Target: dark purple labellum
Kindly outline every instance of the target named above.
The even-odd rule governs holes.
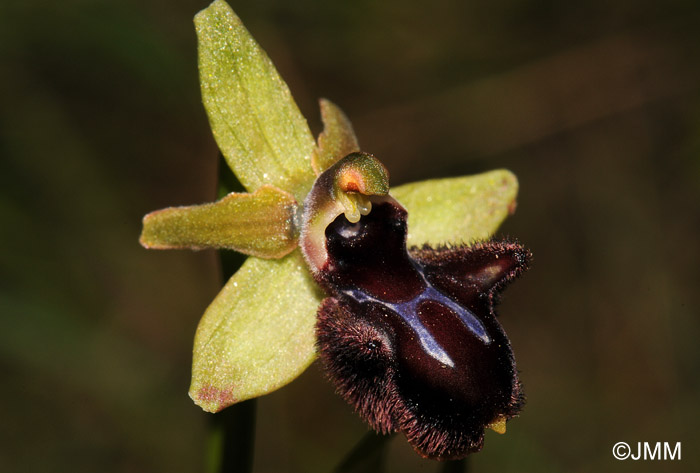
[[[470,247],[423,248],[410,251],[406,249],[406,211],[391,197],[373,199],[372,211],[353,224],[341,214],[325,230],[328,261],[314,276],[331,296],[322,302],[317,323],[318,345],[323,362],[340,393],[372,427],[383,433],[402,431],[417,451],[428,458],[457,459],[482,448],[485,428],[490,424],[502,425],[519,412],[524,400],[517,374],[513,354],[507,337],[495,316],[494,305],[502,287],[526,268],[531,253],[518,244],[507,242],[489,242]]]

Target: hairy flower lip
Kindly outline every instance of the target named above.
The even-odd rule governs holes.
[[[510,242],[488,242],[469,247],[465,246],[413,249],[406,249],[406,211],[391,197],[382,197],[383,202],[357,224],[352,224],[340,214],[326,230],[328,261],[313,277],[330,295],[321,305],[316,326],[318,348],[327,372],[339,392],[372,427],[381,432],[401,431],[419,454],[428,458],[443,460],[461,458],[482,448],[486,427],[504,433],[506,421],[517,415],[524,401],[509,340],[496,318],[494,307],[498,294],[506,284],[526,269],[531,254],[518,244]]]

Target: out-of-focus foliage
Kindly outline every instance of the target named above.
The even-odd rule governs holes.
[[[519,208],[502,230],[524,241],[535,253],[534,269],[505,295],[502,322],[511,337],[529,400],[521,418],[510,423],[507,435],[488,439],[485,450],[473,458],[473,471],[659,471],[656,462],[616,462],[609,453],[615,441],[683,441],[684,454],[700,441],[692,420],[698,417],[698,283],[700,216],[700,5],[693,1],[474,2],[340,2],[237,1],[232,5],[275,63],[317,133],[317,97],[330,97],[350,116],[363,149],[378,156],[392,172],[392,184],[508,167],[520,180]],[[192,16],[209,2],[68,1],[53,4],[7,0],[0,7],[0,49],[3,59],[0,117],[0,363],[3,368],[1,471],[198,471],[203,463],[206,417],[187,397],[192,337],[200,314],[220,288],[212,253],[147,252],[137,244],[141,216],[151,209],[215,200],[216,150],[200,100]],[[365,430],[313,367],[299,381],[259,401],[256,465],[257,471],[329,471]],[[390,471],[430,471],[436,468],[409,455],[403,442],[391,442]],[[664,463],[665,471],[698,469],[690,452],[679,463]]]

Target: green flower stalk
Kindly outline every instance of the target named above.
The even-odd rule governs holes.
[[[327,100],[319,101],[324,130],[315,141],[306,122],[272,63],[224,0],[217,0],[194,17],[199,43],[199,69],[203,100],[216,141],[227,163],[247,192],[230,194],[215,203],[159,210],[145,216],[140,241],[147,248],[215,248],[235,250],[250,256],[231,278],[204,313],[195,337],[190,397],[205,411],[216,412],[235,403],[272,392],[297,378],[317,357],[317,312],[329,289],[323,278],[332,278],[328,263],[340,263],[327,247],[332,226],[352,224],[356,227],[338,228],[339,235],[349,234],[386,212],[395,218],[394,227],[407,227],[401,245],[461,248],[470,243],[487,240],[515,207],[518,180],[506,169],[473,176],[426,181],[389,188],[389,173],[376,158],[361,151],[350,122],[339,108]],[[501,258],[524,258],[511,266],[491,264],[491,259],[472,270],[488,297],[523,268],[528,255],[501,246]],[[514,411],[487,417],[496,430],[502,430]],[[434,458],[452,458],[460,455],[428,451],[417,445],[420,452]],[[420,264],[430,265],[435,259],[425,252]],[[421,298],[440,289],[424,289]],[[403,429],[386,420],[393,429]]]

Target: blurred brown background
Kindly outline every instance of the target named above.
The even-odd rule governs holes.
[[[324,95],[339,104],[352,119],[364,150],[378,155],[392,172],[392,184],[507,167],[520,177],[519,209],[501,230],[527,244],[536,255],[532,271],[506,291],[500,317],[513,343],[529,401],[521,417],[509,424],[506,436],[488,434],[484,451],[471,459],[472,472],[698,471],[699,336],[700,124],[700,3],[691,0],[558,2],[529,0],[412,2],[243,0],[230,3],[282,72],[315,132],[319,129],[316,99]],[[0,6],[0,93],[0,349],[1,387],[0,472],[146,472],[203,471],[208,417],[187,398],[192,339],[198,319],[220,285],[215,253],[147,252],[137,244],[141,215],[160,207],[211,201],[215,195],[217,154],[199,98],[193,17],[208,1],[67,0],[53,3],[4,0]],[[259,401],[255,467],[258,472],[329,472],[362,436],[366,429],[313,365],[297,382]],[[682,441],[681,462],[614,461],[610,450],[616,441]],[[436,471],[436,464],[418,458],[400,437],[391,442],[388,472]]]

